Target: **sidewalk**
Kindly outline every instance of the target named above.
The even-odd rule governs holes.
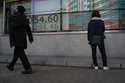
[[[16,71],[11,72],[6,69],[6,65],[4,64],[0,64],[0,83],[125,83],[125,70],[121,69],[123,70],[117,69],[111,69],[106,71],[100,70],[96,71],[98,70],[89,69],[89,68],[68,67],[51,66],[44,66],[36,65],[32,65],[34,72],[33,74],[25,75],[21,74],[22,69],[23,71],[22,65],[16,65],[15,70]]]

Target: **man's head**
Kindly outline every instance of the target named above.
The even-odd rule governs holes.
[[[26,10],[23,6],[17,6],[17,12],[24,13]]]
[[[97,10],[93,10],[92,13],[92,17],[101,17],[100,12]]]

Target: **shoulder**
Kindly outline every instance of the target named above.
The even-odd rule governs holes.
[[[91,20],[92,21],[96,21],[103,22],[105,21],[101,18],[97,17],[93,17]]]
[[[104,24],[104,21],[102,20],[91,20],[90,23],[91,23],[94,24],[92,23],[97,24]]]

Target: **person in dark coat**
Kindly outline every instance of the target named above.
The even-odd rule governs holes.
[[[92,18],[88,24],[88,34],[87,34],[88,36],[88,40],[92,50],[92,56],[94,67],[94,69],[98,69],[98,65],[96,53],[97,51],[97,47],[98,47],[101,53],[102,57],[103,65],[103,69],[105,70],[109,69],[107,65],[107,58],[105,48],[104,41],[105,37],[104,33],[105,31],[105,27],[104,22],[101,18],[101,16],[99,12],[100,11],[94,10],[92,13]]]
[[[9,33],[10,42],[10,46],[13,47],[14,47],[14,55],[12,60],[10,64],[8,65],[7,66],[8,69],[12,71],[14,70],[14,65],[15,65],[17,60],[18,60],[19,57],[21,61],[25,70],[26,71],[21,72],[24,74],[30,74],[32,73],[32,69],[30,64],[26,56],[24,49],[28,48],[27,47],[27,35],[30,42],[31,43],[33,42],[33,38],[31,30],[29,25],[29,21],[24,13],[25,12],[25,8],[22,6],[17,6],[17,11],[13,14],[15,15],[10,16],[10,22],[9,20],[10,24]]]

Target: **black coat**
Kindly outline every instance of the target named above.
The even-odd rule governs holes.
[[[13,46],[17,47],[21,47],[25,49],[27,48],[27,36],[28,34],[28,38],[30,42],[33,42],[33,38],[31,30],[29,25],[29,21],[24,14],[17,14],[12,16],[11,15],[10,20],[9,35],[10,41],[10,46],[13,47]]]
[[[105,28],[104,21],[103,21],[100,19],[92,19],[88,24],[88,32],[87,37],[88,35],[88,41],[90,41],[91,42],[94,35],[97,35],[102,37],[103,40],[105,38],[104,34]]]

